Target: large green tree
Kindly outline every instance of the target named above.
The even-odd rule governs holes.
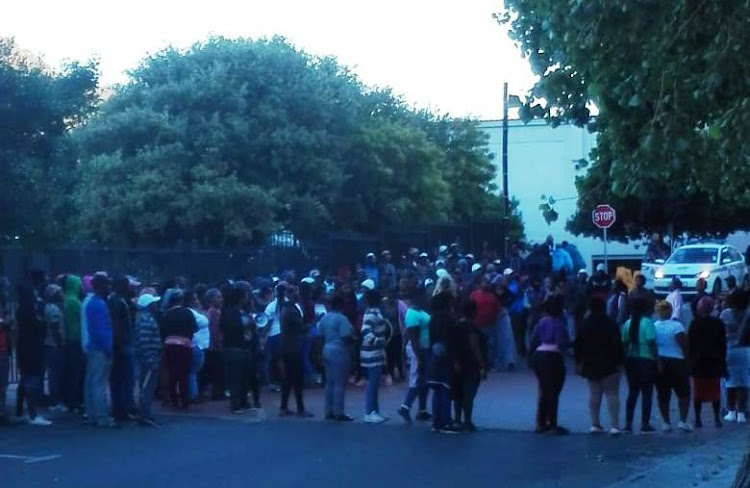
[[[2,187],[0,195],[0,242],[17,242],[30,246],[42,246],[57,242],[66,234],[64,224],[73,211],[68,197],[75,185],[75,156],[71,156],[65,135],[84,120],[96,107],[98,74],[96,65],[73,63],[66,65],[60,72],[54,72],[30,54],[20,49],[12,39],[0,38],[0,180]]]
[[[493,209],[492,182],[494,175],[485,140],[476,127],[476,122],[426,116],[410,109],[388,90],[370,90],[334,59],[309,56],[280,38],[257,41],[214,38],[185,50],[168,49],[148,58],[131,73],[131,81],[117,89],[98,114],[73,136],[81,164],[81,185],[77,194],[81,229],[97,241],[118,244],[170,244],[181,239],[211,245],[244,245],[283,228],[305,238],[330,229],[372,232],[395,226],[485,215]]]
[[[592,153],[588,172],[576,181],[579,193],[578,212],[567,225],[575,233],[588,234],[596,232],[589,219],[592,207],[606,201],[618,209],[618,223],[610,234],[619,239],[636,238],[647,232],[667,229],[701,235],[721,234],[750,226],[750,151],[746,137],[750,132],[750,67],[746,54],[750,48],[750,1],[715,2],[702,0],[506,0],[506,11],[500,15],[539,78],[528,97],[522,116],[546,118],[554,125],[568,121],[598,132],[598,146]],[[590,111],[595,107],[599,113],[594,119]]]

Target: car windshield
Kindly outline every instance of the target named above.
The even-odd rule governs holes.
[[[718,262],[718,249],[712,248],[688,248],[686,249],[678,249],[668,261],[669,263],[678,264],[714,264]]]

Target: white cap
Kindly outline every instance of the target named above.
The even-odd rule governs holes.
[[[509,276],[513,274],[514,272],[514,270],[510,268],[506,268],[503,272],[504,277],[505,276]]]
[[[578,275],[585,274],[587,274],[587,270],[584,268],[583,268],[578,271]]]
[[[439,248],[439,252],[442,253],[447,252],[448,249],[447,246],[443,245],[442,244]]]
[[[371,279],[365,279],[361,284],[362,287],[367,289],[370,290],[374,290],[375,288],[375,284],[373,280]]]
[[[424,282],[424,287],[426,288],[434,284],[434,281],[430,278],[426,278]]]
[[[161,300],[161,298],[147,293],[142,295],[138,299],[137,304],[139,308],[147,308],[152,304]]]
[[[448,276],[449,276],[449,272],[445,269],[444,268],[440,268],[436,270],[436,276],[440,279],[444,278]]]
[[[471,268],[471,272],[474,273],[482,269],[482,268],[481,264],[477,263],[474,263]]]
[[[425,252],[423,252],[419,254],[419,257],[429,257],[427,253]]]
[[[315,282],[314,278],[310,277],[306,277],[302,279],[301,282],[302,283],[314,284]]]
[[[366,254],[366,258],[374,258],[375,256],[375,254],[371,252]]]
[[[601,263],[596,266],[596,271],[606,271],[605,265],[602,263]]]
[[[474,255],[470,253],[465,256],[467,260],[468,259],[473,260],[475,259]]]
[[[318,269],[314,269],[310,271],[309,276],[309,277],[314,278],[315,278],[319,277],[321,273],[320,272]]]

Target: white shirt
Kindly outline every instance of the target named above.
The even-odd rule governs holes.
[[[671,319],[663,321],[661,320],[655,322],[654,325],[656,332],[656,339],[658,354],[661,357],[684,359],[684,355],[682,350],[676,339],[676,334],[685,333],[685,328],[680,322]]]
[[[281,326],[279,318],[277,312],[277,299],[275,299],[266,306],[265,313],[268,318],[268,323],[265,327],[269,327],[268,337],[272,337],[281,334]],[[302,313],[301,305],[295,304],[298,310]]]
[[[209,319],[203,314],[191,308],[191,310],[196,320],[198,326],[198,330],[193,337],[193,345],[201,349],[208,349],[210,341],[209,324]]]
[[[681,291],[678,289],[669,293],[665,300],[672,306],[672,314],[671,319],[678,321],[683,322],[682,317],[683,300],[682,298]]]

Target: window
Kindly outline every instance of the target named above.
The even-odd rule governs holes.
[[[719,253],[717,248],[684,248],[682,249],[678,249],[668,261],[669,263],[676,264],[713,264],[718,263]]]

